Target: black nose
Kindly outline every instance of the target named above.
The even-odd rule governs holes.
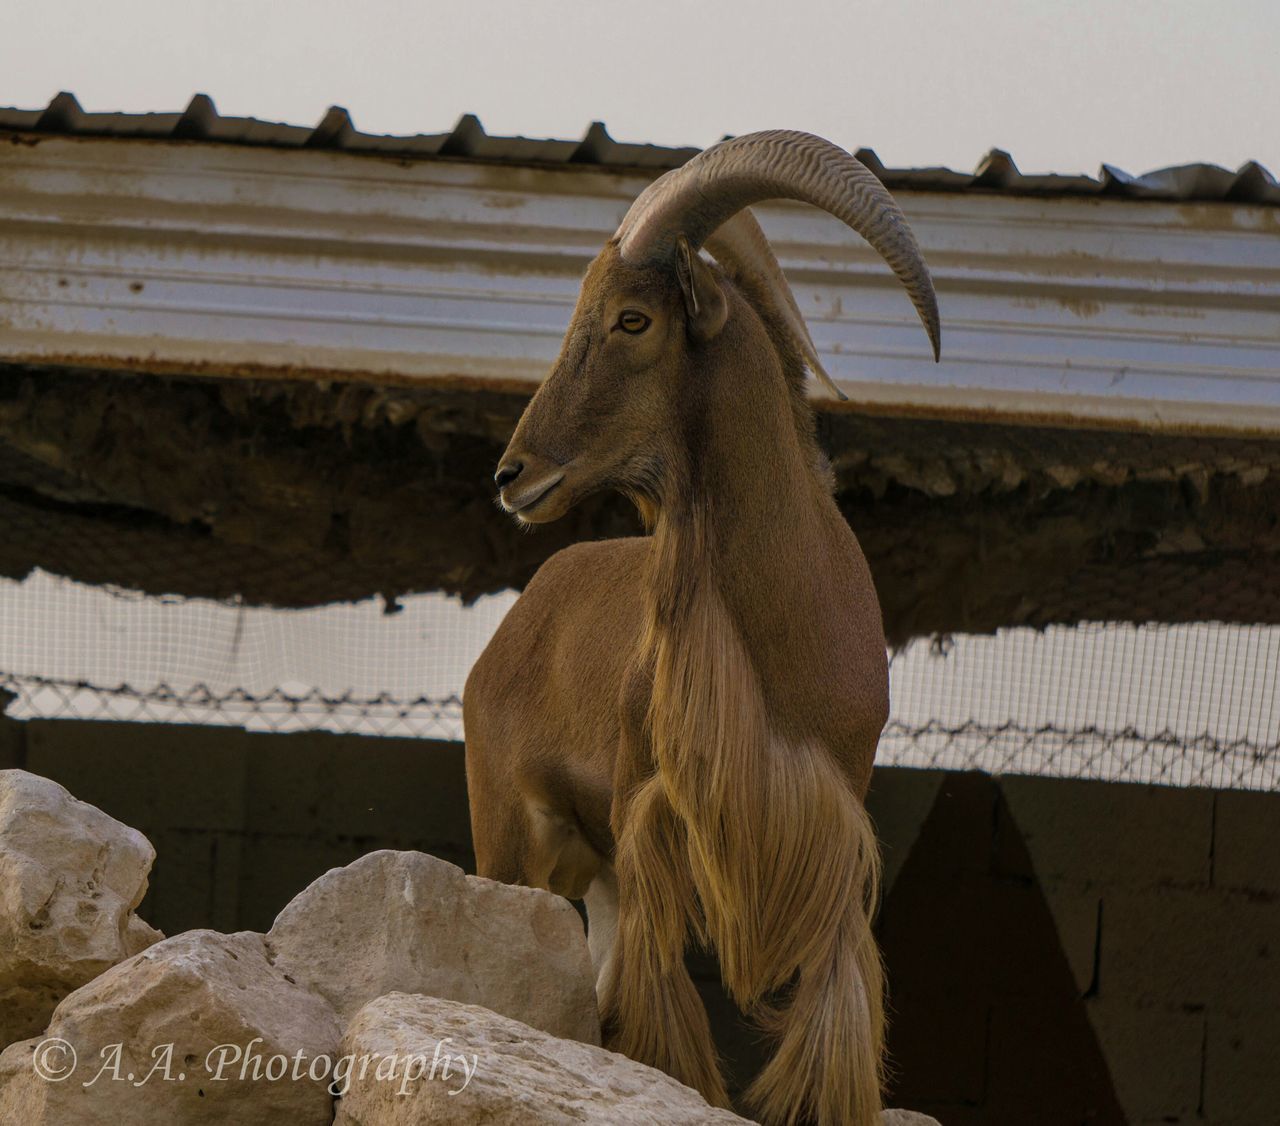
[[[500,489],[505,487],[515,481],[524,469],[523,462],[516,462],[511,464],[500,465],[495,475],[495,481]]]

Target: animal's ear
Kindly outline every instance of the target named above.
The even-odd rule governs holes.
[[[677,272],[688,317],[689,329],[696,339],[704,342],[711,339],[721,331],[728,316],[728,304],[714,271],[690,246],[682,234],[677,241]]]

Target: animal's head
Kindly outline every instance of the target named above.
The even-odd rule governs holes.
[[[681,400],[697,370],[724,335],[748,331],[743,302],[733,300],[726,278],[751,278],[754,291],[817,377],[840,395],[819,362],[798,307],[763,234],[747,207],[763,200],[786,197],[811,203],[842,219],[877,250],[899,277],[925,326],[937,358],[940,336],[936,299],[926,264],[899,208],[874,175],[846,151],[809,134],[772,130],[722,142],[654,182],[633,203],[617,232],[589,267],[559,358],[523,414],[495,476],[504,508],[526,524],[558,519],[577,499],[608,486],[644,495],[652,483],[662,450],[678,439]],[[723,266],[723,275],[698,254],[704,247]]]

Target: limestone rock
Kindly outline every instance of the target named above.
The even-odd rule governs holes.
[[[37,1126],[96,1126],[101,1123],[160,1126],[234,1122],[239,1126],[266,1126],[273,1123],[324,1126],[333,1118],[328,1081],[342,1030],[330,1006],[270,963],[262,935],[190,931],[157,944],[106,972],[60,1001],[45,1036],[12,1045],[0,1056],[0,1122]],[[69,1075],[70,1051],[46,1038],[56,1038],[73,1051],[76,1062]],[[48,1081],[49,1074],[63,1074],[61,1081]]]
[[[165,938],[162,932],[152,927],[136,915],[130,915],[125,936],[125,945],[128,957],[141,952]]]
[[[482,1006],[560,1037],[598,1044],[600,1035],[592,969],[580,917],[567,901],[550,893],[467,876],[460,868],[424,853],[380,851],[321,876],[283,910],[266,938],[278,965],[328,999],[346,1022],[367,1002],[390,992],[419,993]]]
[[[42,1031],[59,999],[160,937],[131,913],[147,891],[147,879],[155,853],[145,836],[78,799],[56,783],[21,770],[0,770],[0,1047]]]
[[[696,1092],[664,1074],[599,1047],[553,1037],[521,1023],[479,1007],[431,997],[391,994],[364,1005],[347,1029],[340,1056],[355,1061],[338,1105],[335,1126],[426,1126],[437,1122],[451,1126],[536,1126],[540,1124],[595,1123],[617,1126],[645,1123],[726,1124],[747,1122],[729,1111],[713,1108]]]

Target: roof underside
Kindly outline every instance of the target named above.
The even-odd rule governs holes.
[[[20,578],[36,566],[81,580],[153,592],[296,606],[441,589],[470,597],[524,584],[543,559],[571,541],[637,532],[634,514],[616,497],[595,498],[534,535],[520,531],[494,507],[490,475],[527,397],[516,394],[242,380],[182,379],[0,367],[0,574]],[[1280,622],[1280,443],[1261,439],[1192,437],[870,417],[844,413],[819,413],[819,432],[837,470],[838,499],[871,562],[891,639],[1083,620]]]
[[[72,93],[63,92],[41,109],[0,108],[0,130],[51,135],[195,141],[363,154],[404,159],[456,158],[516,165],[592,165],[610,169],[662,171],[683,164],[700,150],[616,142],[601,122],[594,122],[580,140],[490,136],[473,114],[463,115],[449,133],[403,136],[369,134],[357,130],[345,108],[331,107],[316,126],[301,126],[219,115],[211,97],[197,93],[182,113],[85,113]],[[873,150],[864,148],[855,153],[890,189],[918,191],[994,191],[1033,196],[1092,196],[1190,202],[1224,201],[1280,206],[1280,185],[1268,170],[1252,160],[1234,171],[1201,162],[1135,176],[1105,163],[1097,176],[1022,175],[1009,153],[993,148],[970,174],[944,168],[886,169]]]

